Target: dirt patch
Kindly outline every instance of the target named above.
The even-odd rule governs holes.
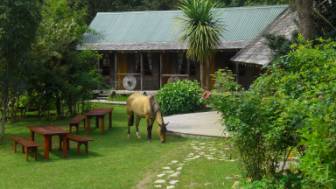
[[[153,180],[152,178],[156,175],[152,173],[154,172],[149,172],[145,174],[140,182],[137,183],[135,187],[132,188],[135,189],[141,189],[148,188],[149,185],[152,185],[152,180]]]

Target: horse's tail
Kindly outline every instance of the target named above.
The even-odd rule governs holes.
[[[129,115],[128,118],[128,126],[133,126],[134,122],[134,114],[135,113],[131,112],[127,115]]]

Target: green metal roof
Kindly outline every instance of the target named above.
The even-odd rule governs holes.
[[[85,34],[83,46],[87,49],[106,50],[145,50],[168,49],[184,49],[187,47],[180,40],[181,23],[178,21],[178,17],[181,17],[181,11],[138,11],[134,12],[98,12],[89,27],[97,33],[95,34]],[[266,27],[276,19],[288,6],[280,6],[243,7],[229,8],[225,8],[215,9],[216,13],[220,18],[224,24],[225,30],[223,31],[222,44],[220,48],[241,48],[247,45],[247,43],[254,39],[264,31]]]

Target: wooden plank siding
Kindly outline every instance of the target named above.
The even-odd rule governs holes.
[[[176,77],[183,79],[194,79],[199,80],[199,64],[186,59],[185,55],[185,51],[177,51],[173,52],[126,52],[110,53],[109,57],[111,58],[110,63],[111,64],[110,71],[114,73],[109,73],[112,82],[111,87],[117,90],[125,90],[123,86],[123,80],[126,75],[131,75],[137,78],[137,84],[135,90],[158,90],[168,82],[169,78]],[[244,86],[248,86],[256,77],[261,72],[260,68],[240,65],[238,74],[236,65],[229,60],[237,51],[223,51],[215,54],[209,61],[209,71],[205,70],[207,77],[210,77],[210,89],[212,89],[215,83],[214,76],[215,72],[219,69],[229,69],[240,78],[239,82]],[[142,86],[141,83],[141,73],[143,74],[142,81]],[[143,64],[141,67],[141,61]]]

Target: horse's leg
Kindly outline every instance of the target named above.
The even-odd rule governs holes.
[[[153,123],[152,119],[147,119],[147,137],[149,142],[151,142],[152,136],[152,129]]]
[[[136,128],[136,134],[138,139],[142,138],[141,137],[139,131],[139,125],[141,118],[137,116],[136,115],[136,120],[135,124]]]
[[[134,113],[133,112],[129,112],[128,115],[128,138],[130,138],[130,128],[133,124],[134,118]]]

